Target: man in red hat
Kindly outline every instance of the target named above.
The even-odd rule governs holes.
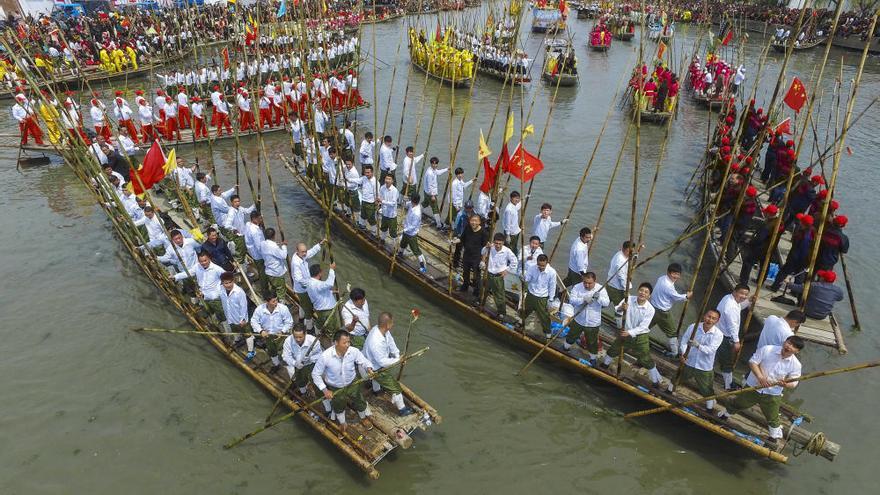
[[[159,138],[154,128],[154,116],[152,107],[148,103],[146,99],[142,96],[138,96],[136,99],[138,106],[138,117],[141,124],[141,130],[142,138],[145,143],[150,143]]]
[[[214,107],[214,111],[217,121],[216,126],[217,132],[216,137],[220,137],[223,131],[224,125],[228,136],[232,134],[229,115],[229,106],[225,99],[223,93],[219,94],[217,102]]]
[[[117,90],[117,95],[114,100],[113,107],[113,113],[120,127],[127,129],[128,133],[135,145],[139,144],[137,135],[137,131],[132,120],[133,113],[134,113],[122,97],[122,92]]]
[[[771,204],[762,209],[764,218],[759,226],[756,227],[754,235],[750,239],[744,243],[742,250],[742,267],[739,276],[739,280],[740,284],[749,284],[751,273],[755,265],[759,265],[759,269],[765,258],[769,249],[772,234],[780,228],[780,221],[779,208],[775,205]],[[780,261],[778,253],[774,250],[772,256],[771,261],[778,264]],[[759,282],[763,284],[763,280]]]
[[[192,99],[192,103],[191,107],[193,127],[194,139],[207,138],[208,134],[205,123],[204,112],[204,106],[201,102],[201,98],[195,95]]]
[[[105,113],[100,101],[96,98],[91,99],[90,116],[92,120],[96,135],[102,136],[108,141],[112,138],[112,133],[110,127],[107,123]]]
[[[850,242],[847,235],[842,230],[848,222],[848,218],[844,215],[838,215],[829,221],[823,232],[816,264],[816,268],[827,270],[833,270],[839,260],[841,255],[848,252]]]
[[[836,273],[832,270],[818,270],[815,274],[815,278],[811,284],[806,303],[804,306],[804,312],[808,318],[820,320],[827,318],[833,311],[834,304],[843,300],[844,294],[843,289],[835,285]],[[790,287],[793,294],[798,295],[799,303],[802,303],[803,284],[795,284]]]
[[[178,141],[181,139],[180,131],[178,125],[178,108],[176,104],[170,96],[166,96],[164,106],[165,118],[164,125],[165,139],[169,141],[173,140],[175,134]]]
[[[255,123],[250,99],[246,89],[241,89],[236,99],[236,101],[239,111],[239,123],[241,132],[247,131],[254,128]]]
[[[798,213],[795,217],[798,222],[792,235],[791,248],[784,263],[770,288],[771,291],[775,292],[779,290],[788,276],[798,276],[806,270],[810,255],[811,246],[815,236],[814,219],[812,216],[802,213]]]
[[[18,123],[21,134],[21,144],[25,145],[28,144],[28,136],[32,136],[37,145],[43,145],[42,136],[42,132],[37,123],[35,107],[27,99],[24,94],[18,93],[15,98],[16,102],[12,108],[12,114]]]
[[[272,98],[266,94],[263,90],[258,90],[259,100],[258,104],[259,110],[259,125],[260,129],[265,129],[267,125],[270,129],[273,127],[272,122],[272,104],[273,106]]]
[[[185,87],[181,86],[178,89],[179,91],[176,98],[177,102],[177,106],[179,127],[182,129],[186,129],[190,127],[191,113],[190,115],[189,99]]]
[[[160,89],[156,89],[156,95],[157,95],[154,99],[154,107],[158,113],[158,117],[160,121],[164,121],[166,117],[164,108],[166,101],[166,96],[164,91]]]
[[[216,108],[218,104],[220,99],[220,95],[222,95],[221,89],[219,85],[214,85],[214,86],[210,95],[211,104],[214,109],[212,110],[211,125],[212,127],[216,127],[218,125],[217,121],[219,116]]]

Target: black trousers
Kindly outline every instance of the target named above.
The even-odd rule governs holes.
[[[469,287],[473,287],[475,293],[479,293],[481,280],[480,260],[479,258],[475,259],[463,259],[463,279],[462,288],[465,289]]]

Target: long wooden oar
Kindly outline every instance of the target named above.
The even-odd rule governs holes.
[[[661,407],[629,413],[624,416],[625,420],[663,412],[674,409],[686,407],[697,403],[729,397],[752,391],[761,389],[767,387],[759,386],[746,387],[738,390],[729,391],[707,397],[703,397]],[[872,361],[852,366],[839,368],[811,373],[795,378],[790,378],[777,382],[777,384],[796,382],[801,382],[816,378],[876,367],[880,366],[880,361]]]
[[[223,448],[227,450],[264,431],[295,416],[300,413],[309,410],[314,406],[326,399],[322,396],[306,404],[300,408],[254,430],[224,445]],[[423,354],[429,350],[429,347],[425,347],[409,355],[402,357],[398,362],[381,370],[383,372],[402,365],[408,361]],[[373,373],[355,380],[345,387],[337,391],[337,393],[360,385],[366,381],[372,379],[377,375],[379,371],[374,371]]]

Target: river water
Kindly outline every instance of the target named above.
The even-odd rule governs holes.
[[[388,493],[600,493],[851,493],[872,491],[875,464],[872,449],[880,439],[873,422],[878,390],[872,371],[803,383],[793,400],[817,418],[811,429],[825,432],[843,448],[834,464],[808,455],[792,459],[787,467],[762,460],[682,420],[660,415],[634,422],[623,421],[620,413],[646,407],[615,389],[539,363],[523,378],[513,376],[529,357],[502,344],[391,278],[343,238],[333,237],[341,280],[366,287],[373,311],[423,312],[412,345],[432,347],[427,355],[407,367],[406,382],[442,413],[445,422],[418,436],[412,450],[396,452],[380,464],[381,480],[372,483],[306,427],[293,421],[227,452],[220,445],[258,425],[273,402],[200,337],[132,333],[135,326],[178,327],[185,321],[126,257],[104,217],[71,173],[59,164],[14,171],[15,151],[2,150],[5,166],[0,173],[2,278],[5,288],[0,294],[0,331],[7,350],[1,363],[0,493],[263,493],[280,490],[302,493],[369,491]],[[425,150],[435,101],[439,104],[428,152],[447,164],[461,117],[471,105],[456,163],[473,174],[478,130],[488,132],[502,84],[479,77],[472,97],[456,90],[452,132],[450,126],[451,94],[410,69],[404,41],[399,58],[395,56],[405,25],[398,21],[376,27],[377,72],[368,64],[360,78],[363,96],[371,101],[376,80],[380,112],[359,112],[358,130],[397,135],[407,77],[409,85],[402,144]],[[632,67],[638,44],[615,43],[608,55],[588,52],[584,45],[589,23],[572,19],[581,76],[579,88],[560,88],[541,155],[547,169],[537,177],[527,219],[541,202],[551,201],[559,218],[567,208],[621,76]],[[876,236],[876,164],[880,154],[880,112],[873,108],[850,134],[851,156],[843,156],[838,194],[853,246],[848,258],[864,331],[850,331],[851,316],[844,302],[838,310],[850,353],[842,357],[827,348],[810,345],[802,354],[805,372],[875,359],[880,345],[872,324],[880,314],[870,298],[878,274]],[[686,98],[672,130],[646,234],[648,253],[674,240],[695,212],[683,200],[683,191],[705,144],[706,114]],[[581,225],[594,225],[628,121],[615,107],[590,176],[553,265],[564,272],[568,245]],[[316,242],[325,226],[320,211],[277,163],[273,168],[287,238]],[[592,257],[602,274],[617,245],[628,235],[633,153],[631,143]],[[537,132],[525,142],[530,151],[537,151],[554,91],[538,80],[536,67],[532,84],[512,99],[519,127],[519,101],[536,103],[530,120]],[[641,132],[640,216],[649,187],[664,129],[647,125]],[[656,279],[670,259],[684,263],[688,282],[699,245],[694,242],[636,272],[635,281]],[[826,92],[841,67],[846,82],[855,74],[859,54],[834,50],[827,69]],[[222,186],[235,183],[233,145],[226,143],[215,146],[214,163]],[[880,92],[880,72],[876,57],[868,61],[856,110]],[[788,71],[806,82],[821,60],[821,51],[795,54]],[[771,53],[758,93],[759,102],[770,97],[782,57]],[[678,32],[671,52],[676,61],[688,55],[699,33],[686,27]],[[743,50],[751,89],[763,43],[754,34]],[[287,138],[273,135],[265,141],[270,157],[289,149]],[[506,95],[489,146],[498,152]],[[831,95],[826,93],[818,135],[823,139]],[[250,166],[256,163],[256,143],[243,145]],[[526,40],[531,57],[540,49],[540,39]],[[384,111],[396,65],[388,122]],[[368,28],[362,42],[369,52],[374,38]],[[210,164],[206,149],[198,149],[200,164]],[[270,201],[265,176],[262,181],[263,201]],[[436,23],[431,17],[423,22],[430,33]],[[13,130],[4,111],[2,128]]]

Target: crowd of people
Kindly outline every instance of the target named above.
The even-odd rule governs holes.
[[[480,66],[502,74],[526,74],[531,63],[526,53],[520,50],[511,53],[508,43],[502,38],[486,34],[482,36],[465,32],[456,28],[453,32],[451,39],[454,47],[460,50],[465,50],[473,54]]]
[[[706,56],[706,60],[704,65],[699,55],[695,55],[688,68],[688,84],[695,94],[712,100],[716,100],[726,95],[736,95],[745,80],[745,66],[741,63],[734,69],[732,65],[709,51]]]
[[[447,29],[444,34],[439,33],[431,40],[427,39],[423,30],[416,34],[415,28],[410,28],[409,34],[411,55],[414,61],[430,73],[449,80],[460,80],[472,78],[475,72],[474,55],[469,49],[457,49],[450,40],[451,28]]]
[[[678,75],[661,63],[656,65],[649,77],[647,64],[643,64],[641,68],[635,70],[630,82],[630,86],[634,93],[641,111],[656,112],[672,112],[677,102],[680,88]]]

